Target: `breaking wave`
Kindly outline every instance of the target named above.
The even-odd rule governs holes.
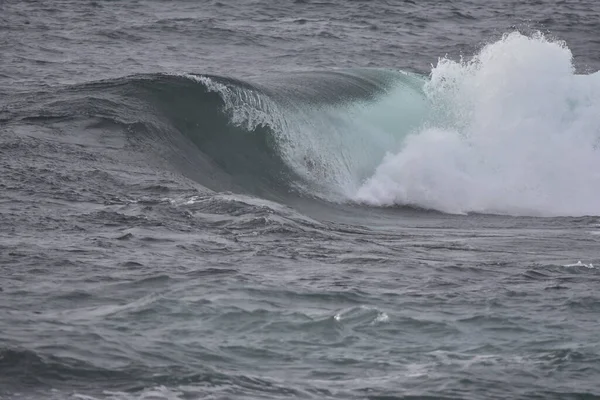
[[[600,155],[598,151],[600,132],[600,73],[576,75],[571,53],[566,44],[537,35],[527,36],[514,32],[486,46],[472,58],[458,61],[441,58],[428,77],[402,71],[371,69],[312,72],[256,77],[248,81],[202,74],[166,75],[144,75],[87,84],[37,94],[0,115],[3,120],[58,121],[85,119],[87,128],[123,128],[133,143],[166,153],[182,174],[215,191],[239,191],[262,197],[277,198],[283,193],[342,203],[359,203],[375,206],[409,206],[459,214],[470,212],[551,216],[556,215],[600,215]]]

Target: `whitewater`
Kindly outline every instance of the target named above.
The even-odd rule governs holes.
[[[517,215],[566,216],[599,215],[600,161],[598,150],[600,134],[600,73],[575,75],[571,52],[565,43],[546,39],[541,33],[528,37],[518,33],[504,35],[500,41],[487,45],[473,59],[457,61],[441,58],[424,87],[433,115],[426,123],[405,139],[400,150],[389,152],[374,174],[355,194],[354,199],[375,205],[411,205],[454,213],[478,212]]]

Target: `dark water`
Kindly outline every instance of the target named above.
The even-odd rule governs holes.
[[[600,399],[600,255],[600,74],[600,5],[594,1],[390,2],[280,1],[211,2],[106,1],[0,2],[0,398],[5,399],[398,399]]]

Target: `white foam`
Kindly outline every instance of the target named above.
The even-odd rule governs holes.
[[[374,323],[385,323],[389,322],[389,316],[384,312],[379,312],[377,316],[374,321]]]
[[[564,267],[582,267],[590,269],[594,269],[595,268],[593,264],[591,263],[587,264],[583,263],[579,260],[577,263],[569,264],[564,265]]]
[[[425,91],[432,105],[434,116],[423,126],[405,140],[401,151],[387,155],[373,174],[355,194],[354,200],[374,205],[416,205],[451,213],[484,212],[519,215],[565,216],[600,215],[600,155],[598,148],[600,133],[600,74],[575,75],[571,52],[564,43],[549,40],[540,34],[529,37],[512,32],[496,42],[484,47],[472,60],[456,62],[442,58],[433,70]]]

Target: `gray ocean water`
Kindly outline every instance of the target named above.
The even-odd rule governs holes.
[[[0,399],[156,400],[165,399],[600,399],[600,103],[600,3],[592,0],[317,1],[26,1],[0,0]]]

